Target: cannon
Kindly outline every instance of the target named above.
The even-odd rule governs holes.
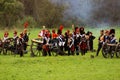
[[[45,49],[49,48],[50,51],[53,56],[61,55],[62,56],[67,54],[65,52],[60,50],[60,45],[59,47],[58,40],[57,39],[53,40],[51,40],[49,44],[43,45],[43,40],[40,38],[35,38],[37,39],[32,39],[31,42],[30,51],[31,49],[31,57],[38,56],[44,56],[48,55],[44,53],[44,49],[47,48]]]
[[[102,54],[104,58],[108,58],[111,57],[112,58],[116,55],[117,58],[120,58],[120,43],[113,44],[105,43],[104,45],[103,43],[102,50]]]
[[[14,40],[13,38],[9,38],[7,39],[3,42],[2,43],[2,48],[3,54],[5,54],[6,55],[9,50],[11,53],[11,55],[13,51],[14,53],[14,46],[13,48],[14,42],[13,44]]]
[[[39,55],[40,57],[41,53],[43,44],[43,42],[41,38],[36,38],[38,39],[32,39],[31,42],[30,51],[31,49],[31,57],[33,57]]]

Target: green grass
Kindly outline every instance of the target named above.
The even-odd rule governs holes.
[[[93,59],[90,58],[90,54],[95,55],[95,52],[88,52],[87,55],[83,56],[79,55],[80,56],[63,56],[39,57],[33,57],[35,58],[30,57],[30,53],[21,58],[18,56],[14,57],[13,55],[0,55],[0,80],[120,80],[120,59],[115,58],[115,57],[112,59],[104,59],[101,54]],[[99,30],[102,28],[97,28],[91,29],[93,28],[88,28],[85,30],[91,30],[96,37],[96,38],[94,42],[95,49],[97,49],[97,39],[99,35]],[[31,33],[30,38],[36,38],[38,33],[41,30],[39,29],[34,29],[30,30]],[[120,28],[116,28],[117,32],[116,30],[117,38],[119,38],[120,36]],[[0,36],[2,37],[2,35],[0,32]],[[10,36],[12,36],[12,33],[10,33]],[[10,32],[12,31],[11,29]],[[20,29],[19,31],[21,31]]]

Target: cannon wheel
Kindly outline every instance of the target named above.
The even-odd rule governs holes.
[[[102,50],[102,54],[104,58],[108,58],[109,56],[109,49],[107,45],[108,44],[103,44]]]
[[[120,44],[117,44],[116,49],[116,57],[119,58],[120,58]]]
[[[10,48],[13,44],[14,39],[13,38],[9,38],[4,41],[6,42],[3,42],[3,49],[2,47],[3,54],[5,54],[6,55],[8,50],[10,50],[12,52],[10,49]]]
[[[39,41],[39,39],[33,39],[32,41],[31,39],[31,44],[30,48],[31,52],[31,57],[39,56],[43,55],[41,54],[42,52],[42,43],[43,42]]]
[[[113,58],[114,57],[115,51],[114,49],[112,52],[111,50],[110,57]]]
[[[102,48],[102,54],[104,58],[108,58],[109,57],[113,58],[116,50],[116,44],[109,44],[105,43]]]

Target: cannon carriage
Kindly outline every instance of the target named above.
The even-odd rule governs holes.
[[[104,43],[102,47],[102,54],[104,58],[109,58],[109,57],[113,58],[115,56],[118,58],[120,58],[120,43],[113,44],[105,43]]]
[[[51,40],[49,44],[47,44],[43,45],[43,40],[40,38],[36,38],[38,39],[32,39],[31,42],[30,51],[31,49],[31,55],[32,57],[37,56],[46,56],[48,55],[44,52],[49,50],[51,55],[55,56],[60,55],[66,55],[65,52],[60,50],[60,45],[59,47],[58,40],[57,39],[53,40]]]
[[[7,55],[8,51],[12,52],[10,53],[14,52],[14,46],[13,48],[14,40],[13,38],[9,38],[5,40],[4,41],[0,40],[0,53],[4,53],[2,54]]]
[[[41,54],[43,43],[42,39],[40,38],[36,38],[38,39],[32,39],[31,42],[30,51],[31,49],[31,55],[32,57],[40,55],[38,56],[42,55]]]
[[[20,54],[19,53],[19,49],[20,47],[14,39],[15,38],[9,38],[5,40],[4,41],[0,40],[0,52],[1,54],[4,53],[2,54],[7,55],[8,53],[12,55]],[[21,47],[23,47],[22,45]]]
[[[115,29],[110,29],[112,30],[108,31],[109,35],[107,40],[103,43],[102,50],[102,54],[104,58],[108,58],[110,57],[113,58],[116,54],[117,59],[118,58],[120,57],[120,39],[119,42],[117,40],[115,36]],[[106,31],[106,33],[107,33],[107,32]]]

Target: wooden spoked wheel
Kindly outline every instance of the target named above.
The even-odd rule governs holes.
[[[31,48],[30,46],[31,53],[31,57],[37,56],[41,56],[42,54],[42,49],[43,41],[40,39],[32,39],[31,42]]]

